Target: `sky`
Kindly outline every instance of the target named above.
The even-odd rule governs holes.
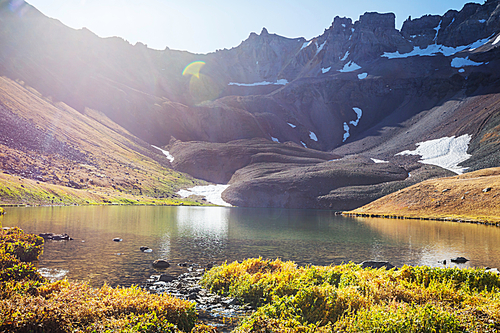
[[[32,5],[48,16],[59,20],[67,26],[77,29],[85,27],[102,37],[119,36],[131,43],[141,42],[154,49],[162,50],[166,48],[201,53],[213,52],[219,49],[235,47],[248,37],[251,32],[260,33],[264,26],[271,33],[291,38],[300,37],[310,39],[323,33],[331,24],[335,16],[350,17],[355,21],[365,12],[377,11],[381,13],[392,12],[396,14],[396,26],[399,30],[410,14],[414,19],[427,14],[443,14],[450,9],[460,10],[464,4],[470,2],[482,3],[485,1],[461,0],[272,0],[107,0],[26,0]]]

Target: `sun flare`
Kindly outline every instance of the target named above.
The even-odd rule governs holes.
[[[205,65],[205,62],[203,61],[196,61],[192,62],[185,67],[182,73],[183,76],[190,75],[200,78],[200,72],[201,68]]]

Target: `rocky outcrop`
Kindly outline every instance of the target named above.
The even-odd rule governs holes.
[[[254,175],[246,171],[244,175],[253,175],[245,179],[241,174],[222,195],[223,199],[233,205],[245,207],[269,207],[292,208],[319,208],[318,197],[326,195],[333,190],[348,186],[354,186],[371,185],[406,179],[408,174],[404,169],[390,163],[378,164],[369,159],[358,156],[354,156],[309,166],[302,166],[291,168],[268,174]]]
[[[187,142],[175,141],[168,150],[174,157],[173,167],[177,170],[187,173],[195,177],[216,183],[228,183],[235,172],[249,165],[254,165],[262,163],[273,163],[299,165],[312,165],[339,157],[338,155],[307,149],[291,144],[285,145],[262,139],[255,139],[251,140],[242,140],[234,141],[223,144],[203,142]]]

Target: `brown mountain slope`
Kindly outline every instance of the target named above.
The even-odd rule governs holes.
[[[82,114],[62,103],[53,103],[33,89],[4,77],[0,77],[0,171],[17,177],[3,178],[0,182],[0,197],[3,203],[24,203],[28,202],[40,204],[53,203],[53,196],[47,195],[34,201],[26,200],[16,194],[24,187],[20,186],[24,179],[30,179],[41,184],[45,183],[100,193],[100,198],[122,197],[124,202],[180,199],[175,193],[177,189],[196,184],[200,182],[170,169],[170,163],[161,152],[135,137],[100,113],[89,109]],[[81,203],[69,200],[61,203]],[[20,184],[15,184],[16,178]],[[7,181],[13,184],[6,185]],[[103,202],[97,199],[92,201]]]
[[[386,216],[397,216],[415,218],[446,218],[462,220],[483,221],[496,223],[500,221],[500,167],[476,171],[458,176],[428,180],[386,196],[346,214],[369,214]]]

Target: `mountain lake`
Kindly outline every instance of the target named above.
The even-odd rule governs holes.
[[[295,261],[298,265],[335,265],[350,261],[358,263],[367,260],[388,261],[398,267],[405,264],[445,267],[437,261],[447,260],[447,268],[458,265],[450,262],[450,258],[462,256],[471,260],[458,267],[500,267],[500,227],[451,222],[383,219],[353,218],[337,216],[331,211],[313,210],[259,209],[209,207],[92,206],[68,207],[6,208],[6,214],[0,220],[4,227],[17,226],[30,233],[52,232],[69,234],[74,240],[68,241],[46,241],[43,253],[37,265],[43,275],[52,279],[67,278],[88,281],[96,287],[103,284],[127,286],[144,283],[151,275],[159,272],[152,267],[152,262],[157,259],[167,259],[172,266],[162,271],[176,276],[188,269],[177,264],[197,264],[201,267],[254,257]],[[140,246],[147,246],[153,250],[149,253],[141,252]],[[121,238],[122,242],[114,242],[113,238]]]

